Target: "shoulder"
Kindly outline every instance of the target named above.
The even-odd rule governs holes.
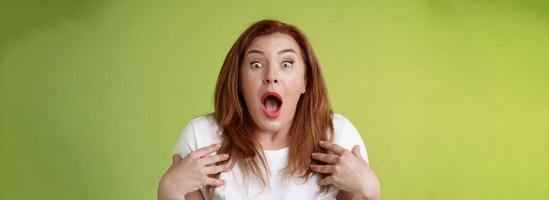
[[[359,145],[362,157],[368,162],[368,158],[366,148],[366,146],[362,137],[356,128],[350,120],[342,115],[335,113],[332,116],[332,121],[334,128],[334,143],[339,145],[348,150],[351,150],[355,145]]]
[[[334,130],[336,131],[341,129],[350,122],[347,118],[342,115],[337,113],[333,113],[332,116],[332,122],[334,126]]]
[[[215,120],[212,115],[203,115],[195,118],[190,121],[189,124],[192,125],[196,132],[197,131],[202,132],[210,131],[214,130],[215,132],[218,128],[217,124]]]
[[[333,139],[338,140],[347,140],[356,136],[360,137],[359,133],[349,119],[340,114],[334,113],[332,116],[332,121],[334,128],[335,138]]]
[[[216,143],[220,140],[218,128],[217,124],[213,116],[209,115],[203,115],[190,120],[184,128],[179,137],[176,143],[173,153],[178,153],[183,157],[187,154],[198,149],[208,145]]]

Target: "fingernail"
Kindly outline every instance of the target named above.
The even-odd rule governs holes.
[[[312,153],[313,158],[314,157],[317,156],[317,153]]]
[[[318,143],[322,144],[325,144],[325,141],[321,141]]]
[[[216,144],[215,147],[218,148],[222,145],[219,144]]]

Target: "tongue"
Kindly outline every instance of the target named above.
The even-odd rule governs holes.
[[[270,112],[274,112],[279,109],[279,104],[277,100],[271,97],[267,97],[265,101],[265,105],[268,111]]]

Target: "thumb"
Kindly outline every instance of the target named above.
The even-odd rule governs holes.
[[[360,153],[360,149],[359,145],[355,145],[352,149],[351,153],[352,151],[352,155],[353,154],[358,157],[361,158],[362,158]]]
[[[183,159],[181,157],[179,154],[173,154],[172,159],[172,165],[176,164]]]

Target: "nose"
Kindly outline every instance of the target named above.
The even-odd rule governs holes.
[[[276,72],[274,71],[277,69],[272,69],[274,68],[269,66],[263,82],[267,85],[271,84],[278,83],[278,76]]]
[[[264,81],[265,84],[278,83],[278,80],[275,78],[266,78]]]

